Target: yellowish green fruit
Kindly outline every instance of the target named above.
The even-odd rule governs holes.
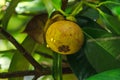
[[[49,26],[48,30],[47,28],[46,36],[46,40],[48,47],[49,47],[54,51],[61,54],[67,54],[65,55],[70,54],[76,53],[79,49],[80,49],[82,45],[84,40],[84,36],[82,31],[80,27],[75,23],[71,21],[64,20],[60,20],[60,21],[55,22]]]

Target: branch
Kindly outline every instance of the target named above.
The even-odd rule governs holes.
[[[39,77],[45,75],[50,75],[51,74],[51,70],[47,68],[48,69],[43,68],[46,70],[42,70],[41,73],[39,73],[35,70],[28,71],[24,71],[10,72],[4,72],[0,73],[0,78],[8,78],[17,77],[21,77],[26,76],[35,75],[35,79],[37,75],[37,77]],[[72,70],[69,68],[63,68],[62,70],[64,75],[65,74],[72,73]]]
[[[34,67],[36,69],[39,71],[40,70],[42,70],[42,66],[30,55],[30,53],[25,50],[22,45],[21,45],[15,40],[13,36],[12,36],[1,27],[0,28],[0,33],[3,35],[15,46],[21,53]]]
[[[34,75],[36,78],[36,76],[39,77],[45,75],[51,74],[51,70],[49,69],[45,70],[47,71],[43,70],[45,71],[41,71],[41,73],[39,73],[35,70],[28,71],[24,71],[10,72],[6,72],[0,73],[0,78],[6,78],[19,77],[27,76]]]
[[[10,72],[6,72],[0,73],[0,78],[4,78],[17,77],[30,75],[34,75],[38,77],[44,75],[46,75],[51,74],[51,70],[47,68],[48,69],[43,68],[30,54],[30,53],[25,50],[22,45],[19,44],[14,38],[15,37],[13,37],[1,27],[0,28],[0,33],[3,35],[16,47],[27,60],[34,66],[35,70],[33,71],[24,71]],[[63,68],[63,74],[70,73],[72,73],[71,69],[68,67],[67,68]]]
[[[37,72],[33,71],[18,71],[16,72],[6,72],[0,73],[0,78],[5,78],[18,77],[26,76],[31,75],[33,75]]]
[[[65,10],[66,6],[67,8],[68,0],[62,0],[62,8],[61,6],[62,10]]]

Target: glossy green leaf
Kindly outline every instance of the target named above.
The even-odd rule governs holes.
[[[92,8],[86,7],[86,9],[81,12],[84,14],[78,14],[84,16],[93,20],[95,20],[99,17],[99,13],[97,12],[98,11]],[[93,14],[94,14],[94,15],[93,16]]]
[[[85,80],[120,80],[120,69],[113,69],[115,70],[111,70],[100,73],[90,77],[87,79]]]
[[[115,9],[119,8],[120,4],[120,1],[118,0],[109,0],[107,4],[107,0],[105,4],[105,2],[102,3],[102,5],[108,8],[112,13],[116,15],[117,14],[115,10],[113,9],[117,8]],[[117,11],[119,12],[118,9]],[[101,5],[101,7],[102,7],[102,6]]]
[[[2,22],[3,28],[5,28],[6,29],[10,18],[12,15],[15,9],[15,8],[19,2],[21,0],[12,0],[10,3],[9,7],[8,7],[4,16],[3,17]]]
[[[78,53],[70,55],[67,56],[68,61],[72,69],[76,76],[77,76],[78,80],[83,80],[92,75],[96,73],[96,72],[93,68],[89,63],[85,55],[84,50],[85,49],[80,49],[82,50],[78,52]]]
[[[86,27],[97,28],[101,28],[100,24],[99,26],[98,24],[99,23],[97,23],[92,19],[88,17],[79,15],[76,16],[77,22],[77,24],[82,28]],[[97,18],[95,17],[94,17],[95,19]]]
[[[85,49],[85,53],[87,57],[88,60],[93,67],[99,72],[106,70],[117,68],[119,68],[120,66],[120,57],[119,59],[120,52],[119,54],[120,50],[119,48],[120,40],[120,36],[116,36],[105,31],[100,29],[96,29],[86,28],[88,29],[84,29],[86,35],[89,39],[86,42]]]
[[[100,10],[99,11],[100,14],[101,18],[100,16],[101,19],[105,24],[110,31],[112,33],[116,34],[120,34],[120,23],[119,25],[120,21],[118,18],[119,17],[112,16],[105,13]]]

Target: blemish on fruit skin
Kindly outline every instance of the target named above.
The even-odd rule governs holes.
[[[69,35],[72,36],[72,34]]]
[[[69,46],[67,45],[62,45],[58,47],[58,51],[62,52],[66,52],[70,51]]]

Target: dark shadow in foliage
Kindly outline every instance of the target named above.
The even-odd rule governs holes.
[[[69,55],[67,57],[69,63],[72,69],[76,76],[77,76],[78,80],[83,80],[90,76],[91,76],[96,73],[95,69],[93,69],[93,68],[89,63],[85,55],[84,50],[85,49],[81,49],[80,51],[75,54]]]

